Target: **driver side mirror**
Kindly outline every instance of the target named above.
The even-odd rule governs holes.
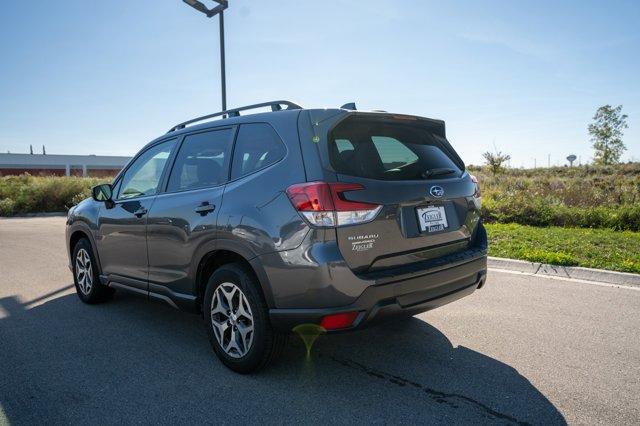
[[[108,202],[112,201],[112,188],[111,184],[105,184],[97,185],[92,188],[92,198],[97,201],[102,202]]]

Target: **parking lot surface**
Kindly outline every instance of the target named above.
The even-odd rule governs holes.
[[[469,297],[414,318],[348,334],[320,337],[314,346],[311,360],[306,360],[302,343],[294,335],[278,364],[258,374],[243,376],[229,371],[214,357],[199,316],[178,311],[166,305],[120,292],[109,303],[93,306],[82,304],[74,292],[64,244],[64,218],[0,219],[0,423],[22,424],[43,423],[266,423],[504,423],[557,424],[572,423],[637,424],[640,418],[640,290],[490,271],[487,285]]]

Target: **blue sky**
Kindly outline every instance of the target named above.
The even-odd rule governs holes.
[[[225,14],[227,45],[227,78],[229,107],[278,98],[289,98],[309,107],[339,106],[354,100],[360,109],[379,109],[445,119],[449,138],[466,162],[480,164],[482,152],[496,148],[512,155],[511,166],[546,165],[548,153],[552,164],[562,164],[567,154],[574,153],[585,162],[593,156],[586,128],[598,105],[622,104],[630,122],[624,140],[628,149],[623,159],[640,160],[640,1],[556,2],[306,1],[230,0],[230,8]],[[209,20],[178,0],[36,1],[5,3],[0,11],[0,152],[28,152],[29,144],[46,145],[48,153],[65,153],[130,155],[177,122],[220,109],[217,19]]]

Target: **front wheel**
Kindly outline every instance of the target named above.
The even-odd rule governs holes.
[[[214,351],[221,361],[229,368],[240,373],[247,373],[259,370],[278,357],[287,341],[286,335],[275,332],[272,328],[268,318],[268,310],[258,283],[254,276],[240,264],[229,264],[221,267],[215,271],[209,279],[205,294],[204,315],[208,336]]]
[[[114,290],[104,285],[100,281],[97,266],[91,245],[87,239],[83,238],[76,243],[73,253],[73,266],[74,282],[78,296],[84,302],[90,304],[100,303],[110,298],[113,294]]]

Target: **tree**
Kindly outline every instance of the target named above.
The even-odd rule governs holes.
[[[627,149],[622,140],[623,132],[628,126],[626,120],[628,116],[622,113],[622,104],[614,108],[609,105],[605,105],[598,108],[593,118],[594,122],[587,127],[589,131],[595,152],[594,157],[594,164],[607,165],[618,163],[622,154]]]
[[[493,174],[497,174],[499,172],[503,169],[503,164],[509,160],[510,160],[510,155],[497,151],[494,153],[488,151],[482,154],[485,159],[486,163],[490,168]]]

